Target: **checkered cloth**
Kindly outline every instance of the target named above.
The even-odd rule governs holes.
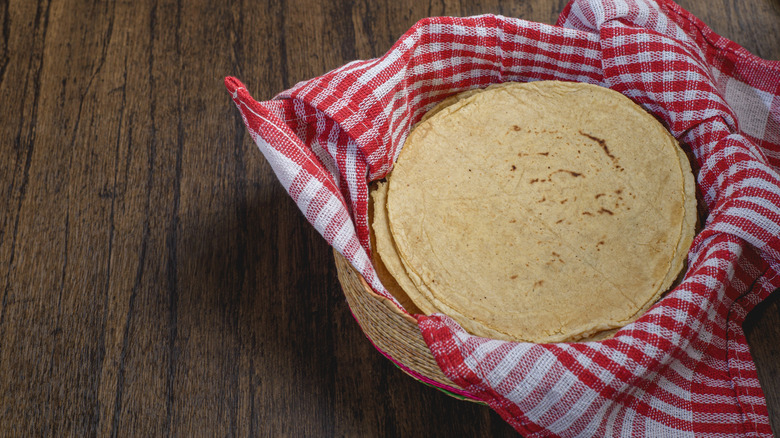
[[[370,263],[367,212],[367,181],[382,178],[389,172],[412,125],[438,101],[457,92],[507,81],[560,80],[594,83],[622,92],[659,118],[695,157],[692,164],[698,169],[698,189],[709,214],[688,255],[688,271],[683,281],[640,319],[620,330],[611,340],[565,344],[512,343],[471,336],[446,315],[418,316],[420,330],[443,371],[472,397],[486,402],[524,436],[771,436],[767,408],[742,327],[746,314],[780,285],[780,63],[759,59],[734,43],[719,36],[670,0],[574,0],[565,7],[556,26],[491,15],[463,18],[430,18],[419,21],[381,58],[350,63],[320,77],[302,82],[268,102],[255,102],[237,79],[227,77],[226,84],[251,134],[285,188],[322,236],[347,258],[377,292],[393,300],[379,282]]]

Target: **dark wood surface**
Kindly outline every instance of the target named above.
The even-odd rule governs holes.
[[[408,377],[373,349],[350,315],[339,287],[329,248],[297,210],[250,139],[223,86],[224,75],[239,76],[258,99],[266,99],[287,87],[353,60],[381,55],[417,20],[425,16],[497,13],[553,24],[566,1],[317,1],[313,0],[245,1],[3,1],[0,6],[0,436],[199,436],[512,436],[514,431],[486,407],[453,399]],[[716,30],[762,57],[780,60],[780,2],[776,0],[687,0],[679,2]],[[762,309],[749,338],[775,420],[780,406],[780,312],[776,301]]]

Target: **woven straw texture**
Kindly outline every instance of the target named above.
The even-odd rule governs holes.
[[[390,300],[373,292],[370,287],[361,276],[342,255],[334,250],[334,257],[339,279],[352,313],[366,335],[378,350],[385,352],[401,369],[418,379],[468,399],[468,394],[458,387],[442,372],[424,340],[414,319],[400,311]]]
[[[574,0],[566,6],[556,26],[494,16],[430,18],[417,23],[381,58],[354,62],[283,92],[271,101],[256,102],[236,78],[225,81],[250,133],[290,195],[315,228],[359,272],[376,295],[397,305],[378,280],[371,265],[367,216],[368,182],[384,177],[391,168],[412,125],[439,100],[458,92],[500,82],[554,79],[593,83],[622,92],[660,119],[691,154],[706,219],[688,254],[688,271],[680,284],[642,317],[605,341],[567,344],[512,343],[471,336],[445,315],[417,316],[419,331],[444,375],[471,397],[486,402],[524,436],[771,436],[766,406],[742,327],[746,314],[780,285],[780,63],[762,60],[721,37],[670,0]],[[371,327],[354,307],[356,316],[379,350],[417,378],[428,379],[415,370],[414,358],[397,359],[387,351],[395,338]],[[452,387],[445,380],[429,379],[433,385]]]

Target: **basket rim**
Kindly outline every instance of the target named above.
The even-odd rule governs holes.
[[[344,256],[334,249],[334,259],[341,287],[352,315],[372,346],[402,371],[421,383],[431,386],[457,399],[483,404],[484,402],[452,381],[443,371],[424,340],[415,317],[399,309],[398,305],[388,298],[376,293],[357,270],[350,264]]]

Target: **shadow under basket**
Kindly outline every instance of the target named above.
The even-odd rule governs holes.
[[[414,318],[401,312],[390,300],[375,293],[363,278],[339,252],[333,250],[339,280],[352,313],[364,333],[378,350],[383,353],[403,371],[419,381],[434,387],[457,399],[483,403],[472,398],[442,372],[424,340]]]

